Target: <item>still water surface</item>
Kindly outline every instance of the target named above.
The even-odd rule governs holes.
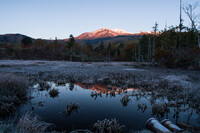
[[[130,88],[119,94],[116,92],[115,96],[110,96],[109,93],[114,87],[109,91],[107,96],[106,94],[107,86],[103,85],[99,85],[85,86],[79,83],[72,84],[68,83],[63,85],[57,85],[53,82],[48,82],[52,87],[48,90],[38,90],[40,89],[39,85],[34,85],[35,90],[31,93],[33,98],[21,109],[21,112],[30,111],[30,108],[34,114],[36,114],[42,118],[47,122],[55,124],[56,130],[61,131],[67,131],[67,132],[78,129],[92,129],[94,123],[98,120],[108,119],[113,118],[117,119],[121,125],[125,125],[124,131],[128,132],[132,130],[140,130],[145,128],[145,123],[149,118],[153,117],[160,120],[167,118],[174,122],[179,121],[186,122],[190,114],[191,110],[185,110],[177,115],[174,111],[176,107],[169,107],[170,111],[162,116],[158,115],[152,115],[152,108],[151,97],[150,92],[142,93],[141,97],[141,90],[137,89]],[[69,116],[64,112],[67,104],[76,102],[80,107],[77,112],[72,112]],[[130,100],[127,105],[123,105],[120,101],[124,95],[138,94],[139,95],[129,96]],[[58,89],[59,93],[58,97],[52,97],[49,95],[49,91],[54,88]],[[198,125],[197,118],[198,117],[193,113],[189,121],[192,124]],[[101,92],[102,96],[92,97],[91,95],[92,91],[93,93],[97,92],[97,93]],[[148,107],[144,110],[138,108],[138,104]],[[154,101],[157,102],[168,102],[164,99]],[[118,91],[119,87],[114,89]]]

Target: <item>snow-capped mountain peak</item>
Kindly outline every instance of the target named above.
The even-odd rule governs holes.
[[[124,30],[123,29],[115,28],[116,29],[111,29],[114,31],[118,33],[130,33],[131,35],[131,33]]]
[[[123,35],[132,35],[132,33],[128,32],[127,32],[124,30],[117,28],[113,29],[107,28],[101,28],[103,29],[96,30],[92,32],[90,32],[84,33],[77,37],[75,38],[80,39],[95,39],[99,38],[112,37]]]

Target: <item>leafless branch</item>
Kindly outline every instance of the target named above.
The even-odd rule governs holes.
[[[192,28],[196,29],[196,25],[195,24],[198,20],[198,15],[196,15],[195,11],[199,5],[199,3],[197,2],[193,4],[188,4],[184,6],[183,5],[183,9],[186,14],[190,20],[192,24]]]

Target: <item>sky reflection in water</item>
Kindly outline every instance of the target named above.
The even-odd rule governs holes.
[[[112,97],[108,94],[106,96],[107,85],[101,85],[85,86],[79,83],[72,84],[68,83],[60,86],[52,82],[48,82],[51,84],[51,88],[48,90],[39,91],[38,85],[34,85],[35,91],[31,94],[34,98],[29,102],[33,108],[33,112],[43,118],[46,122],[54,123],[59,131],[63,131],[64,130],[69,131],[77,129],[92,129],[93,124],[98,120],[102,120],[106,118],[110,119],[111,118],[116,118],[120,124],[125,125],[125,131],[136,130],[144,129],[146,120],[152,117],[162,120],[165,118],[168,118],[174,122],[179,121],[186,121],[189,114],[190,110],[179,113],[178,119],[172,117],[175,113],[173,108],[170,108],[170,112],[165,114],[162,118],[155,115],[152,116],[152,108],[150,100],[152,96],[148,95],[142,96],[142,97],[134,95],[135,96],[129,96],[130,100],[126,107],[120,101],[124,95],[131,95],[133,91],[137,94],[141,90],[135,89],[128,89],[128,91],[124,93],[123,92],[119,94],[115,92],[116,96]],[[70,103],[78,103],[80,107],[77,112],[72,112],[69,116],[64,112],[67,104]],[[51,98],[48,91],[54,88],[58,89],[59,93],[57,97]],[[192,115],[190,122],[194,124],[200,124],[196,122],[196,116]],[[92,97],[91,92],[96,93],[102,92],[102,96]],[[144,109],[146,110],[137,108],[139,103],[142,107],[144,105],[148,108]],[[118,91],[120,89],[112,86],[112,90],[114,89]],[[107,92],[110,93],[110,91]]]

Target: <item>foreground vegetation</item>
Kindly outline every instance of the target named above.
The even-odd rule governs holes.
[[[180,113],[183,109],[181,105],[188,105],[184,110],[190,109],[194,109],[198,117],[200,113],[199,88],[200,75],[198,71],[188,71],[168,69],[152,68],[148,68],[148,66],[143,66],[142,68],[130,71],[125,68],[133,68],[134,64],[128,63],[124,63],[123,65],[111,63],[91,63],[82,65],[82,63],[52,62],[40,61],[39,64],[24,66],[23,63],[20,65],[9,65],[1,67],[1,74],[0,78],[1,94],[2,99],[1,104],[1,112],[8,111],[5,115],[3,112],[1,116],[8,116],[14,113],[20,103],[22,103],[29,98],[27,94],[28,87],[38,83],[40,87],[38,88],[40,91],[47,90],[49,95],[51,95],[54,99],[60,92],[55,88],[51,88],[47,81],[53,81],[60,86],[70,82],[69,88],[72,92],[74,83],[78,82],[86,85],[99,84],[107,85],[108,91],[114,86],[119,86],[120,88],[119,92],[123,93],[127,88],[131,87],[140,88],[141,92],[127,93],[123,96],[119,102],[121,102],[123,106],[127,106],[133,97],[140,98],[150,95],[151,99],[152,113],[161,119],[169,112],[169,108],[176,107],[176,113],[175,117],[180,117]],[[18,130],[19,124],[25,129],[30,129],[28,125],[23,121],[32,121],[37,120],[35,116],[29,113],[20,118],[12,124],[3,123],[1,126],[12,126],[13,130]],[[75,103],[69,103],[65,108],[66,115],[70,118],[70,112],[75,112],[79,111],[79,105]],[[144,112],[147,107],[144,103],[138,104],[138,110]],[[108,130],[106,124],[105,127],[95,127],[94,131],[102,130],[102,128],[106,128],[103,130]],[[100,96],[102,95],[98,93],[91,94],[91,97]],[[112,90],[109,95],[115,96],[116,91]],[[117,131],[123,129],[119,124]],[[158,99],[163,99],[163,98],[170,102],[163,101]],[[51,131],[46,128],[42,128],[46,131]],[[5,108],[5,103],[10,106]],[[39,119],[34,123],[40,123]],[[98,121],[99,124],[105,121]],[[17,74],[10,73],[11,71]],[[160,102],[155,102],[159,100]],[[27,128],[25,128],[26,124]]]
[[[0,123],[0,131],[3,133],[41,133],[46,132],[53,127],[53,124],[47,123],[43,121],[40,117],[36,116],[29,112],[28,112],[20,118],[17,123]]]
[[[10,73],[4,74],[6,73],[0,73],[0,116],[6,116],[10,115],[16,110],[16,106],[20,105],[23,101],[27,100],[27,96],[28,82],[28,78],[27,80],[24,76],[20,76]]]

